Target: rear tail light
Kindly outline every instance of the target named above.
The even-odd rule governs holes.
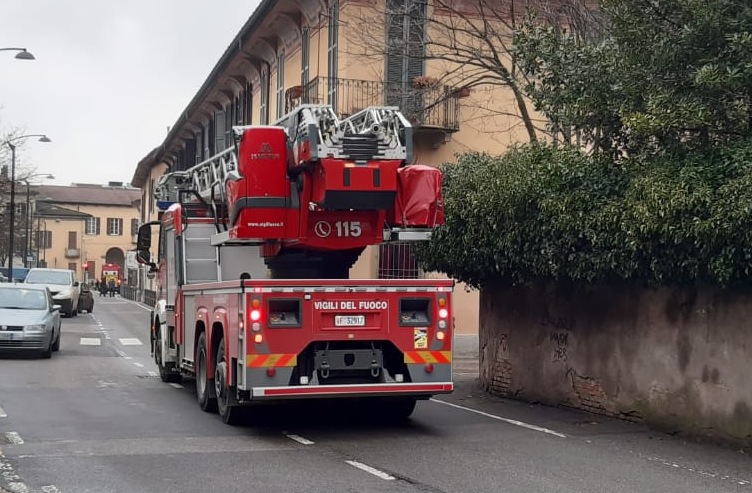
[[[439,317],[443,319],[446,319],[448,316],[448,310],[445,308],[443,308],[439,310]]]
[[[258,333],[254,335],[254,341],[256,344],[260,344],[263,342],[263,338],[262,334]]]
[[[261,318],[261,311],[258,309],[253,309],[250,314],[250,316],[251,320],[255,322],[260,320]]]

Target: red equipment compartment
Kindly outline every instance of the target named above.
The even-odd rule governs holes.
[[[357,164],[351,161],[332,159],[321,159],[312,176],[312,201],[322,207],[329,209],[384,210],[391,208],[397,191],[397,170],[402,161],[396,160],[387,160],[371,161],[365,164]]]
[[[277,127],[246,128],[242,136],[238,152],[238,171],[240,176],[238,180],[227,182],[227,201],[230,224],[235,230],[233,236],[240,239],[276,239],[289,238],[288,233],[297,233],[297,224],[290,224],[297,216],[288,212],[291,205],[291,185],[287,175],[287,141],[284,129]]]
[[[412,165],[398,169],[398,188],[391,222],[398,227],[435,227],[445,223],[443,195],[442,190],[442,172],[436,168],[424,165]]]

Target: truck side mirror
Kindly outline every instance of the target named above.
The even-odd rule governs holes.
[[[148,252],[151,246],[151,223],[147,223],[139,227],[138,231],[137,240],[137,251],[140,253],[145,250],[147,252],[146,261],[148,263]]]
[[[136,246],[136,259],[138,263],[148,265],[151,271],[155,271],[157,269],[157,265],[151,261],[150,253],[152,232],[150,227],[161,224],[157,221],[153,222],[145,223],[139,227],[138,232]]]

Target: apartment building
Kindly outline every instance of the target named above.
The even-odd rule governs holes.
[[[135,247],[135,237],[139,224],[141,191],[118,182],[111,182],[107,185],[89,184],[73,184],[69,186],[32,186],[30,229],[36,233],[29,257],[36,260],[35,265],[56,268],[67,268],[75,271],[81,280],[98,278],[103,263],[119,264],[127,273],[127,252]]]
[[[434,165],[452,161],[456,153],[468,151],[500,152],[515,139],[515,129],[503,122],[488,120],[484,129],[477,126],[478,110],[484,103],[467,87],[450,87],[438,83],[448,66],[420,56],[420,34],[427,19],[452,13],[433,7],[425,0],[262,0],[223,54],[201,87],[182,112],[165,139],[138,163],[131,183],[142,190],[142,221],[155,220],[156,214],[153,192],[158,178],[167,171],[184,170],[231,146],[231,127],[237,125],[270,124],[302,103],[330,103],[343,117],[371,105],[398,105],[414,127],[413,149],[415,163]],[[351,270],[352,278],[407,278],[422,275],[416,265],[408,245],[391,244],[367,249]],[[478,293],[458,284],[455,312],[457,332],[475,333],[478,328]],[[512,95],[502,91],[491,98],[494,104],[512,106]],[[364,40],[367,25],[374,35]]]

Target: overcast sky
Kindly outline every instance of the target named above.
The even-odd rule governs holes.
[[[0,0],[0,48],[24,47],[36,57],[35,61],[15,60],[15,52],[0,51],[0,135],[19,127],[27,134],[45,133],[53,142],[46,144],[27,139],[16,166],[30,165],[39,173],[52,173],[56,179],[48,184],[129,182],[140,159],[163,141],[167,131],[204,81],[219,58],[258,4],[258,0],[222,0],[215,2],[200,0],[129,0],[121,2],[102,0]]]

